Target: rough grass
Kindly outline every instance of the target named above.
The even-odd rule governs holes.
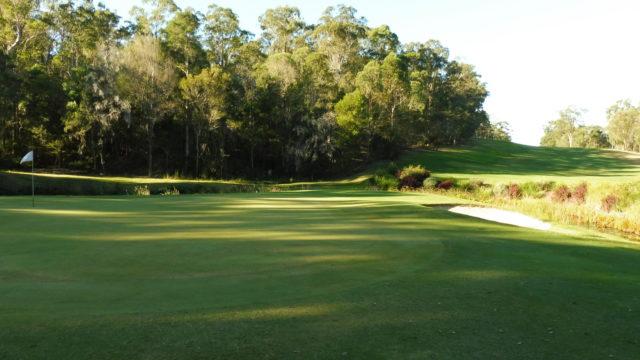
[[[468,147],[446,148],[439,152],[419,150],[410,151],[399,160],[399,165],[417,163],[432,171],[435,176],[452,180],[457,185],[455,191],[449,191],[451,195],[492,203],[547,220],[573,224],[586,225],[594,228],[618,231],[634,238],[640,235],[640,154],[607,150],[535,147],[497,141],[484,141]],[[563,187],[574,193],[583,182],[588,189],[584,197],[567,199],[568,201],[550,200]],[[611,213],[602,209],[602,200],[611,195],[621,199]],[[523,201],[507,201],[509,186],[520,186]],[[461,186],[478,179],[487,184],[484,188]]]
[[[331,190],[258,194],[195,195],[172,197],[40,197],[34,210],[28,197],[0,197],[0,358],[5,359],[482,359],[637,359],[640,354],[640,303],[638,275],[640,252],[639,246],[582,229],[559,228],[557,232],[542,232],[492,223],[421,206],[427,203],[455,203],[461,200],[428,194]]]

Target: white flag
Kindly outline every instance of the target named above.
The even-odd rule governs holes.
[[[33,151],[31,151],[25,155],[24,156],[20,162],[20,164],[22,164],[26,162],[33,162]]]

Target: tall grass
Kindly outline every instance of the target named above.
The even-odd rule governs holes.
[[[459,186],[466,181],[453,181],[458,185],[445,193],[450,195],[491,204],[517,211],[545,220],[566,224],[587,226],[601,230],[614,231],[624,233],[633,237],[640,236],[640,182],[635,182],[619,184],[599,183],[591,184],[585,183],[572,187],[562,184],[547,182],[531,182],[520,184],[521,198],[509,196],[509,185],[500,183],[493,186],[492,190],[488,191],[486,187],[477,187]],[[602,200],[608,196],[612,196],[622,199],[610,212],[603,208]],[[436,192],[443,192],[443,190],[424,189],[423,191]],[[571,193],[567,197],[565,191]]]

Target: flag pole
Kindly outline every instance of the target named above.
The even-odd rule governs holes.
[[[34,163],[35,157],[34,157],[31,162],[32,162],[32,208],[36,207],[35,206],[35,194],[34,177]]]

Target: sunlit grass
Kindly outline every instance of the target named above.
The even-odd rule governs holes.
[[[492,223],[422,206],[426,204],[466,202],[443,195],[336,190],[247,194],[129,197],[38,197],[34,210],[28,197],[0,197],[0,359],[220,358],[225,359],[283,358],[304,359],[359,358],[363,359],[462,358],[544,359],[637,358],[640,309],[638,268],[640,247],[610,235],[556,225],[556,231],[544,232]]]

